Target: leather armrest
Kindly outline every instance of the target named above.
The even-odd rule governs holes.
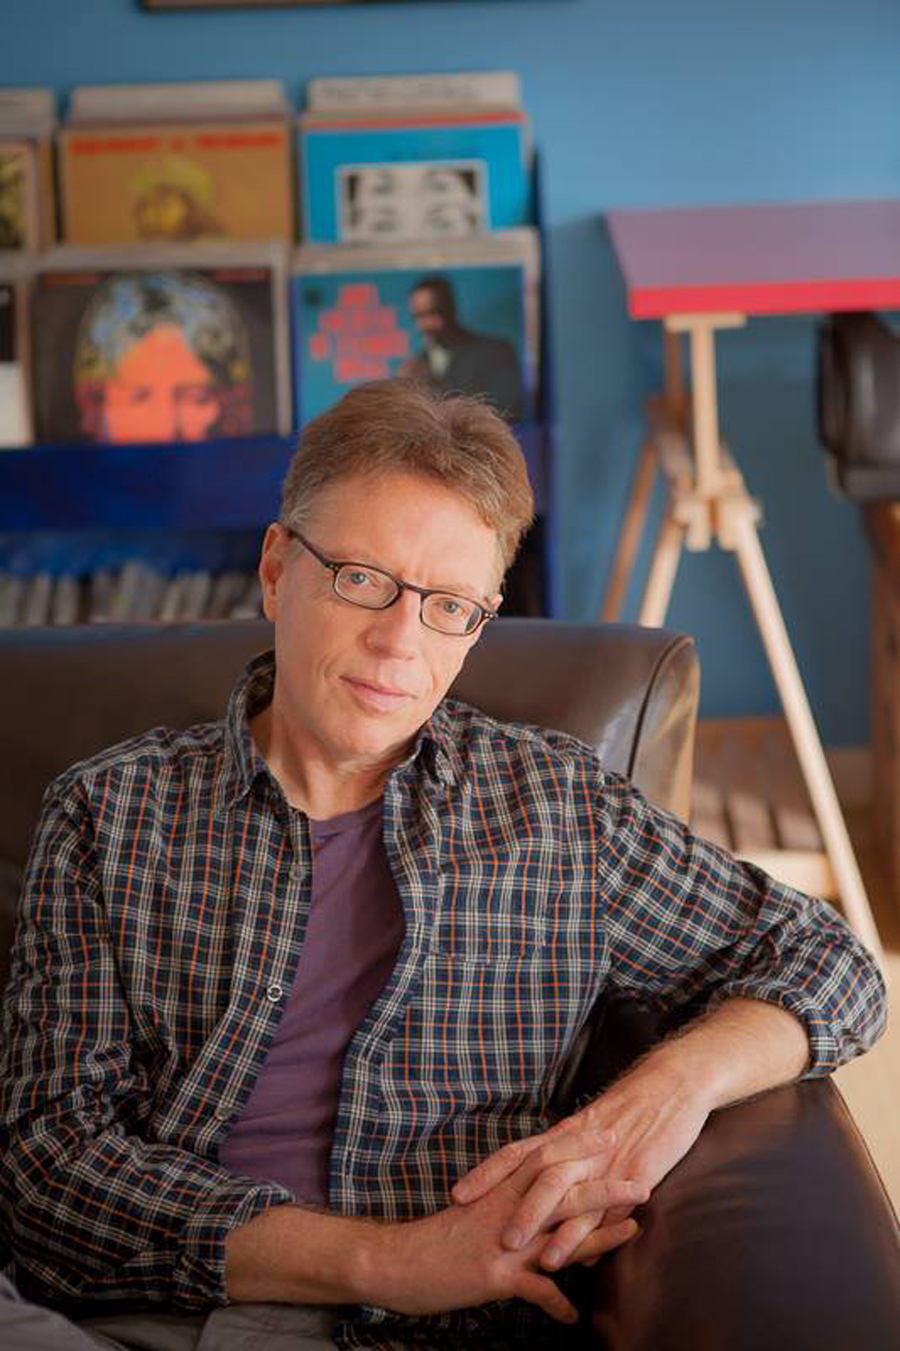
[[[894,1351],[900,1338],[900,1249],[895,1216],[862,1140],[831,1080],[814,1080],[784,1087],[714,1114],[693,1149],[661,1184],[638,1216],[642,1226],[639,1236],[596,1267],[592,1274],[593,1323],[604,1351],[759,1351],[762,1347],[801,1351]]]

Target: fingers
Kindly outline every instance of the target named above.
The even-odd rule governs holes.
[[[452,1190],[452,1198],[458,1204],[467,1204],[478,1199],[518,1170],[524,1162],[540,1152],[540,1168],[606,1150],[610,1150],[615,1140],[615,1131],[594,1126],[588,1109],[559,1122],[548,1130],[527,1139],[512,1142],[502,1148],[478,1165],[456,1183]]]
[[[617,1218],[624,1219],[633,1207],[647,1200],[648,1192],[644,1185],[632,1179],[615,1179],[596,1174],[605,1166],[605,1159],[587,1158],[564,1164],[555,1164],[539,1175],[504,1229],[501,1240],[508,1249],[515,1249],[524,1246],[539,1233],[565,1220],[599,1210],[601,1216],[611,1205],[618,1208]]]
[[[631,1208],[624,1204],[610,1206],[606,1216],[607,1221],[617,1221],[627,1218],[630,1214]],[[647,1200],[646,1194],[641,1200]]]
[[[613,1250],[634,1237],[640,1231],[637,1222],[630,1218],[610,1224],[601,1222],[603,1218],[596,1213],[592,1215],[584,1215],[568,1221],[556,1230],[540,1258],[541,1266],[548,1270],[557,1270],[577,1262],[586,1265],[594,1265],[600,1256]]]
[[[578,1312],[551,1278],[533,1272],[524,1272],[515,1290],[516,1296],[543,1309],[549,1316],[560,1322],[572,1324],[578,1321]]]
[[[450,1194],[454,1202],[461,1205],[467,1204],[479,1199],[518,1169],[527,1157],[539,1147],[545,1136],[539,1135],[527,1139],[515,1141],[505,1146],[478,1165],[455,1183]]]
[[[601,1220],[607,1222],[624,1220],[630,1216],[635,1206],[640,1205],[647,1201],[650,1193],[645,1184],[631,1179],[592,1178],[569,1189],[541,1227],[548,1230],[567,1220],[598,1211]]]

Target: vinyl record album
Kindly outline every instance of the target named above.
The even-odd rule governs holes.
[[[129,265],[88,265],[89,259],[44,267],[35,280],[32,295],[33,375],[36,429],[38,441],[78,443],[191,442],[287,431],[284,381],[279,381],[277,302],[283,284],[270,267],[222,261],[168,263],[159,258]]]

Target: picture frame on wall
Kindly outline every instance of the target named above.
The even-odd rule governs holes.
[[[139,0],[140,6],[146,10],[155,12],[209,9],[271,8],[296,7],[327,4],[370,3],[372,0]]]

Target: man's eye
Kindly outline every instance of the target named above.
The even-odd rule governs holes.
[[[462,616],[470,616],[473,612],[475,608],[473,603],[465,601],[450,595],[440,597],[440,608],[445,615],[456,618]]]
[[[347,571],[344,575],[346,583],[355,589],[364,589],[378,586],[378,578],[373,574],[361,569],[353,569]]]

